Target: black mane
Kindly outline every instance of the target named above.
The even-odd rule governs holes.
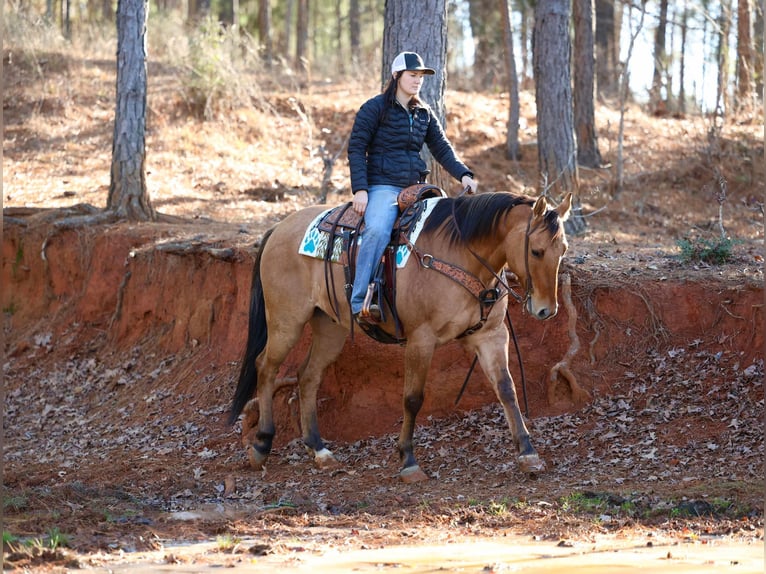
[[[444,199],[438,202],[429,216],[423,228],[423,233],[443,233],[451,245],[481,240],[492,235],[499,219],[503,218],[510,210],[519,205],[533,205],[535,200],[526,196],[496,192],[461,197]],[[552,223],[558,230],[558,218],[555,211],[551,211],[546,216],[546,222],[550,230]],[[548,221],[553,214],[552,221]]]

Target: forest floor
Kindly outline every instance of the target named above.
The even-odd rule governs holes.
[[[619,112],[610,101],[598,103],[597,122],[603,169],[580,169],[582,206],[589,230],[570,240],[569,270],[587,277],[608,272],[636,285],[670,283],[677,287],[717,292],[749,286],[761,295],[698,313],[740,316],[751,347],[738,349],[726,341],[737,334],[708,332],[682,340],[658,339],[657,345],[611,357],[622,374],[593,389],[590,403],[551,409],[537,396],[529,427],[550,468],[537,478],[521,475],[513,460],[501,408],[493,403],[422,419],[416,432],[417,452],[432,480],[410,486],[397,480],[396,425],[370,435],[346,429],[353,439],[330,441],[341,466],[332,472],[313,469],[294,432],[277,445],[264,472],[248,468],[236,428],[217,423],[228,407],[233,382],[210,391],[204,369],[198,376],[200,342],[172,354],[137,344],[132,351],[105,334],[106,329],[53,305],[36,316],[24,315],[24,303],[8,304],[24,282],[12,283],[4,295],[3,531],[5,569],[20,571],[116,570],[122,565],[149,559],[164,567],[258,566],[295,567],[332,552],[510,539],[519,535],[553,549],[602,550],[620,542],[655,548],[658,560],[731,540],[763,546],[764,416],[762,307],[764,162],[763,116],[730,118],[716,131],[707,117],[653,117],[631,104],[625,116],[624,187],[614,187]],[[243,250],[288,213],[319,201],[318,185],[335,155],[327,203],[348,201],[344,143],[358,106],[375,88],[319,82],[293,93],[274,91],[246,108],[219,111],[214,119],[201,121],[187,104],[172,68],[150,66],[146,163],[148,192],[158,213],[179,217],[179,224],[114,224],[87,231],[105,237],[153,235]],[[45,54],[32,66],[23,54],[4,52],[3,236],[27,237],[83,203],[103,209],[107,197],[113,123],[114,63]],[[508,95],[447,92],[447,132],[465,162],[475,170],[482,190],[534,191],[536,166],[534,93],[521,93],[523,159],[509,162],[503,154]],[[678,240],[687,238],[694,246],[718,240],[721,226],[732,240],[729,263],[681,262]],[[26,264],[4,248],[4,280]],[[170,288],[185,279],[181,265],[176,275],[167,272],[152,279]],[[178,542],[209,541],[193,553],[182,550]],[[238,366],[231,360],[218,367],[232,378]],[[131,334],[133,340],[156,341],[149,332]],[[228,350],[210,349],[210,363]]]

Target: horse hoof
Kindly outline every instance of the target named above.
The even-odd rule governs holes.
[[[259,452],[254,446],[250,445],[247,449],[247,454],[250,465],[253,469],[258,470],[263,470],[267,456]]]
[[[518,461],[521,472],[527,474],[535,474],[544,471],[546,466],[544,461],[536,454],[532,454],[528,455],[520,455]]]
[[[422,471],[418,465],[405,468],[400,471],[400,477],[403,482],[408,484],[425,481],[429,480],[429,477]]]
[[[326,469],[333,468],[339,466],[339,463],[329,449],[325,448],[315,453],[315,463],[318,468],[322,469]]]

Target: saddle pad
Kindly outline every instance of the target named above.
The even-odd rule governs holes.
[[[309,224],[298,249],[299,254],[318,259],[324,259],[328,244],[330,240],[328,232],[320,230],[319,225],[323,219],[333,209],[331,208],[321,213]],[[413,226],[409,238],[412,243],[416,243],[418,237],[427,219],[437,202],[441,200],[441,197],[424,199],[425,208]],[[399,245],[396,254],[396,268],[404,268],[410,256],[410,250],[407,245]],[[336,237],[333,243],[331,261],[337,263],[341,261],[342,245],[342,238]],[[356,245],[361,245],[362,237],[358,237]]]

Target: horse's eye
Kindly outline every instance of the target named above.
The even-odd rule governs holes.
[[[544,253],[544,251],[543,250],[533,249],[531,251],[532,256],[539,259],[543,257]]]

